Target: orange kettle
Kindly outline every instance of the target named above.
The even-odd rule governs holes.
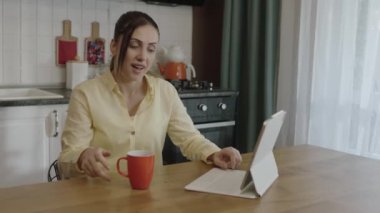
[[[194,67],[190,64],[186,64],[182,62],[168,62],[164,65],[158,64],[159,69],[164,78],[168,80],[191,80],[191,79],[196,77],[195,71]]]

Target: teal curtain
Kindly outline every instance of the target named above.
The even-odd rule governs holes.
[[[263,121],[275,112],[278,63],[278,47],[280,20],[280,10],[281,4],[279,0],[225,0],[223,27],[222,54],[221,65],[221,87],[225,89],[231,89],[239,91],[238,111],[236,138],[236,146],[242,153],[252,151]]]

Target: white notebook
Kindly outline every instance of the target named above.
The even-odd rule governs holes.
[[[256,198],[262,196],[266,191],[278,177],[278,171],[276,162],[273,153],[273,148],[275,144],[282,125],[283,123],[286,112],[280,110],[264,122],[257,141],[254,148],[252,160],[249,169],[245,171],[241,170],[224,170],[217,168],[212,169],[184,187],[187,190],[196,191],[248,198]]]

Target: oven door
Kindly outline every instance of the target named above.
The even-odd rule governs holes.
[[[217,145],[221,148],[235,145],[234,143],[235,121],[223,121],[221,122],[214,122],[198,124],[195,124],[195,127],[209,140]],[[163,163],[164,165],[176,163],[184,162],[188,161],[182,154],[179,148],[174,145],[167,135],[165,142],[163,150]]]

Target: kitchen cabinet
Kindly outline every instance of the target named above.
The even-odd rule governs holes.
[[[67,104],[61,105],[44,105],[28,106],[6,107],[0,107],[0,187],[5,187],[44,182],[47,182],[47,174],[50,163],[56,159],[60,151],[60,138],[66,114]]]
[[[45,124],[47,134],[49,138],[49,165],[53,163],[58,157],[60,152],[61,152],[61,138],[65,122],[67,115],[67,109],[68,105],[66,104],[64,105],[56,105],[53,107],[49,107],[46,125]]]

